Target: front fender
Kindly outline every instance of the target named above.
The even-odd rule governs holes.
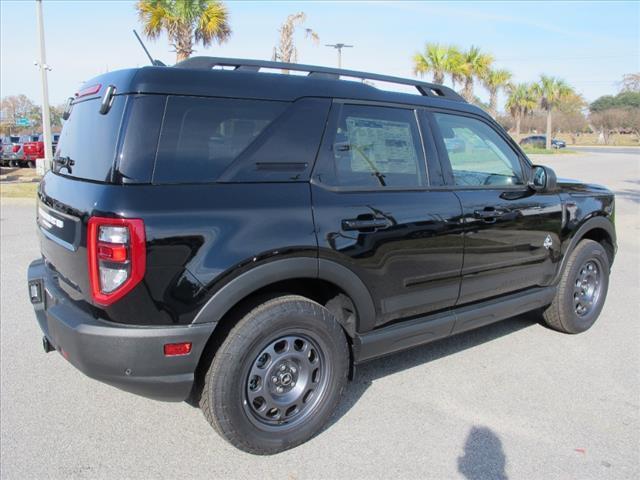
[[[616,240],[616,234],[614,225],[609,218],[603,215],[587,217],[574,232],[571,236],[569,240],[564,242],[562,254],[562,260],[554,278],[551,284],[555,285],[559,282],[569,257],[571,253],[578,243],[592,230],[603,230],[608,236],[615,251],[617,247]]]

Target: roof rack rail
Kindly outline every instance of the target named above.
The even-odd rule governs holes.
[[[441,85],[409,79],[366,72],[318,66],[271,61],[230,58],[196,56],[173,65],[177,68],[208,70],[217,67],[233,67],[234,70],[243,71],[258,72],[263,68],[308,72],[308,77],[322,78],[339,80],[343,76],[413,86],[424,96],[443,98],[451,100],[466,102],[463,98],[451,88]]]

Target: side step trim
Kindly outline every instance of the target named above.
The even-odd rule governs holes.
[[[355,363],[361,363],[390,354],[483,326],[515,316],[550,304],[556,292],[556,287],[544,287],[517,293],[483,302],[454,309],[436,314],[429,315],[378,329],[361,335],[355,335],[353,349]]]

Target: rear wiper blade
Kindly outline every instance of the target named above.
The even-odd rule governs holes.
[[[57,165],[57,171],[61,171],[59,170],[65,167],[70,175],[71,173],[71,168],[74,164],[75,166],[75,161],[68,156],[61,156],[53,158],[53,161],[54,165]]]
[[[76,162],[69,157],[67,156],[61,156],[59,157],[54,157],[53,162],[58,164],[58,165],[62,167],[67,166],[73,166]]]

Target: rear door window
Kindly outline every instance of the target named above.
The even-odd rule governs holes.
[[[202,183],[213,182],[287,107],[290,103],[269,101],[174,96],[168,98],[164,121],[160,137],[153,180],[154,183]]]
[[[335,126],[332,130],[327,132],[331,153],[318,170],[322,184],[337,187],[377,189],[402,188],[419,188],[426,185],[425,161],[414,110],[388,107],[344,104],[340,108]]]

